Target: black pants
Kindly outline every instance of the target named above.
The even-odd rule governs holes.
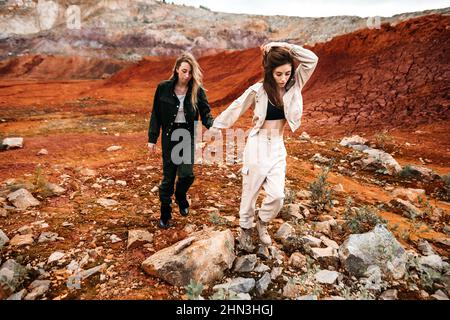
[[[175,198],[181,207],[186,208],[189,206],[187,199],[187,193],[195,178],[193,170],[194,154],[194,143],[192,136],[191,140],[187,146],[185,147],[190,148],[191,154],[190,160],[176,165],[171,157],[172,150],[175,145],[180,142],[172,142],[163,149],[163,178],[159,188],[159,195],[161,203],[161,219],[165,220],[165,221],[171,218],[171,211],[170,206],[172,202],[172,197],[175,192]],[[182,128],[188,128],[183,124],[175,124],[173,129]],[[176,183],[176,190],[175,187],[175,181],[178,175]],[[183,151],[179,154],[183,157]]]

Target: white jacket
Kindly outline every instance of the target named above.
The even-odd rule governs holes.
[[[293,132],[300,127],[303,108],[303,101],[301,91],[304,86],[314,71],[318,62],[318,57],[311,51],[300,46],[286,43],[284,45],[289,48],[293,58],[299,61],[299,65],[295,73],[295,82],[287,84],[287,90],[283,98],[286,119],[290,127]],[[268,96],[263,87],[263,83],[259,82],[251,86],[214,120],[213,127],[218,129],[225,128],[230,128],[247,109],[253,105],[255,106],[253,120],[254,125],[249,135],[251,136],[257,133],[262,126],[266,117],[268,100]]]

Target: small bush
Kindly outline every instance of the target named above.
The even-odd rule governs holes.
[[[344,227],[352,233],[362,233],[367,232],[371,230],[378,224],[387,225],[387,221],[384,219],[378,216],[374,210],[366,206],[360,207],[352,207],[353,201],[350,196],[346,201],[346,208],[344,212],[344,217],[346,220]]]
[[[401,171],[399,172],[399,176],[403,178],[407,178],[408,179],[414,177],[415,174],[414,173],[415,170],[413,169],[411,165],[405,165],[407,166],[403,167]]]
[[[327,207],[331,208],[333,207],[332,198],[332,190],[329,183],[326,181],[330,167],[326,167],[321,173],[316,180],[309,184],[308,188],[311,193],[311,200],[313,208],[319,211],[325,210]]]
[[[187,296],[189,300],[202,300],[203,298],[201,296],[203,289],[204,288],[202,283],[197,282],[193,279],[190,279],[190,281],[189,285],[185,286]]]

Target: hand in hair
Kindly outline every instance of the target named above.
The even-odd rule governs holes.
[[[272,47],[281,47],[289,50],[291,48],[291,44],[284,42],[271,42],[261,46],[261,50],[262,50],[264,54],[268,53]]]

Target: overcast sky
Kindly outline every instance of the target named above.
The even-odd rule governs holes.
[[[284,15],[306,17],[320,17],[342,15],[354,15],[363,17],[376,16],[390,17],[390,16],[401,13],[427,10],[432,9],[450,7],[450,0],[445,1],[443,0],[167,0],[166,2],[173,2],[177,4],[184,4],[197,7],[202,5],[214,11],[237,13],[257,14],[266,15]]]

